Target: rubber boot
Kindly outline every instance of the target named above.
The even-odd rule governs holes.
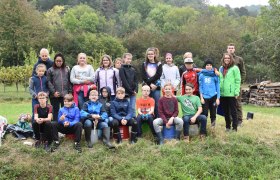
[[[164,141],[163,143],[163,139],[162,132],[155,133],[157,134],[158,141],[158,145],[163,145]]]
[[[86,128],[84,129],[85,133],[85,138],[87,142],[88,148],[92,148],[93,146],[92,142],[91,141],[91,136],[90,138],[91,134],[91,129],[90,128]]]
[[[102,131],[103,139],[103,143],[110,149],[115,148],[115,146],[111,144],[110,139],[110,127],[107,127],[102,129],[103,133]]]
[[[114,133],[117,137],[116,143],[118,144],[122,143],[122,139],[121,134],[119,131],[118,133]]]
[[[135,144],[137,141],[137,132],[131,132],[130,136],[131,138],[131,144]]]
[[[181,131],[177,131],[176,129],[176,140],[178,140],[179,141],[181,137]]]

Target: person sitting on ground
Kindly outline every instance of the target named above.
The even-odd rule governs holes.
[[[171,83],[167,83],[164,85],[164,89],[165,95],[159,99],[158,105],[159,118],[158,118],[153,121],[153,125],[158,139],[158,144],[161,145],[163,144],[163,137],[160,126],[165,125],[167,129],[168,128],[174,124],[175,124],[176,130],[176,139],[180,141],[181,132],[183,128],[183,120],[177,116],[179,112],[178,109],[178,103],[175,97],[173,96],[172,91],[172,85]]]
[[[93,126],[96,126],[97,128],[102,130],[103,140],[104,144],[109,148],[114,148],[114,147],[110,142],[110,128],[108,125],[108,115],[105,111],[105,109],[103,105],[98,100],[98,91],[96,90],[91,90],[90,93],[89,97],[89,101],[85,102],[82,109],[80,113],[82,121],[84,125],[85,134],[85,138],[88,144],[88,147],[92,149],[93,145],[91,141],[91,131]]]
[[[207,119],[205,115],[201,115],[202,111],[202,107],[198,96],[193,95],[194,88],[193,84],[189,83],[188,82],[185,86],[185,95],[181,96],[177,96],[177,100],[180,102],[182,111],[183,112],[184,130],[184,139],[187,143],[190,141],[189,134],[189,128],[190,124],[195,124],[200,123],[200,136],[202,140],[204,139],[207,133],[206,128],[207,123]]]

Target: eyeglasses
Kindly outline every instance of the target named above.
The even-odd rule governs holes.
[[[104,61],[110,61],[106,59],[103,59],[105,60],[101,60]]]

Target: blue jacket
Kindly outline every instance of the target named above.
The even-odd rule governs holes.
[[[75,125],[76,123],[80,122],[80,112],[78,106],[77,108],[74,102],[71,107],[64,107],[60,108],[58,115],[58,123],[60,124],[64,124],[64,122],[68,122],[70,123],[69,127],[71,127]],[[66,116],[64,120],[62,121],[61,122],[60,118],[64,113]]]
[[[209,99],[216,95],[217,95],[218,100],[220,97],[220,92],[219,77],[215,75],[215,74],[214,70],[208,70],[204,69],[200,72],[199,79],[199,91],[203,96],[203,98],[208,99]]]
[[[46,70],[48,70],[48,69],[52,67],[54,62],[50,59],[48,59],[45,61],[43,61],[39,56],[37,63],[34,65],[32,75],[36,75],[36,68],[38,64],[45,64],[46,66]],[[47,71],[45,73],[46,76]]]
[[[34,98],[38,95],[39,92],[44,92],[48,94],[49,94],[49,92],[47,84],[47,77],[45,76],[40,77],[36,75],[35,75],[31,77],[29,84],[29,91],[33,99]]]
[[[105,109],[102,104],[103,103],[97,102],[99,101],[94,102],[89,100],[90,101],[85,102],[83,105],[83,107],[81,111],[80,112],[81,119],[83,120],[91,118],[92,113],[93,114],[96,114],[97,116],[97,114],[101,116],[101,120],[104,121],[108,119],[108,115],[105,110]]]
[[[111,117],[112,115],[113,119],[122,120],[123,118],[129,121],[132,117],[133,115],[132,110],[129,105],[129,101],[126,99],[122,99],[114,98],[116,99],[111,102],[111,109],[110,107],[111,113]]]

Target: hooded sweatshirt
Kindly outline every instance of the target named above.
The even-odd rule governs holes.
[[[83,107],[80,113],[80,114],[82,121],[87,120],[85,119],[90,119],[92,114],[100,115],[101,116],[101,120],[104,121],[109,118],[108,117],[108,116],[102,104],[98,101],[95,102],[90,100],[86,102],[83,105]]]
[[[220,84],[219,77],[215,75],[214,69],[210,70],[203,69],[200,73],[199,76],[199,91],[203,96],[203,98],[208,99],[209,99],[215,96],[216,94],[218,99],[220,98],[220,87],[219,82]]]
[[[60,124],[64,124],[64,122],[69,122],[70,125],[68,126],[70,127],[74,126],[76,123],[80,122],[80,112],[78,106],[77,108],[74,102],[70,107],[65,107],[65,106],[61,108],[60,109],[58,115],[58,123]],[[60,120],[60,117],[64,114],[66,115],[64,121]]]
[[[102,103],[103,107],[104,107],[106,112],[107,112],[107,113],[109,117],[111,113],[110,113],[111,97],[110,88],[108,87],[104,87],[100,89],[100,91],[99,102]],[[108,93],[108,97],[103,97],[102,94],[102,90],[105,89],[106,89]]]
[[[43,61],[39,56],[37,63],[34,65],[32,75],[36,75],[37,73],[36,72],[36,68],[38,64],[42,64],[46,65],[46,69],[47,70],[52,67],[53,65],[53,61],[50,59],[49,58],[45,61]],[[47,71],[45,72],[45,76],[46,74]]]

